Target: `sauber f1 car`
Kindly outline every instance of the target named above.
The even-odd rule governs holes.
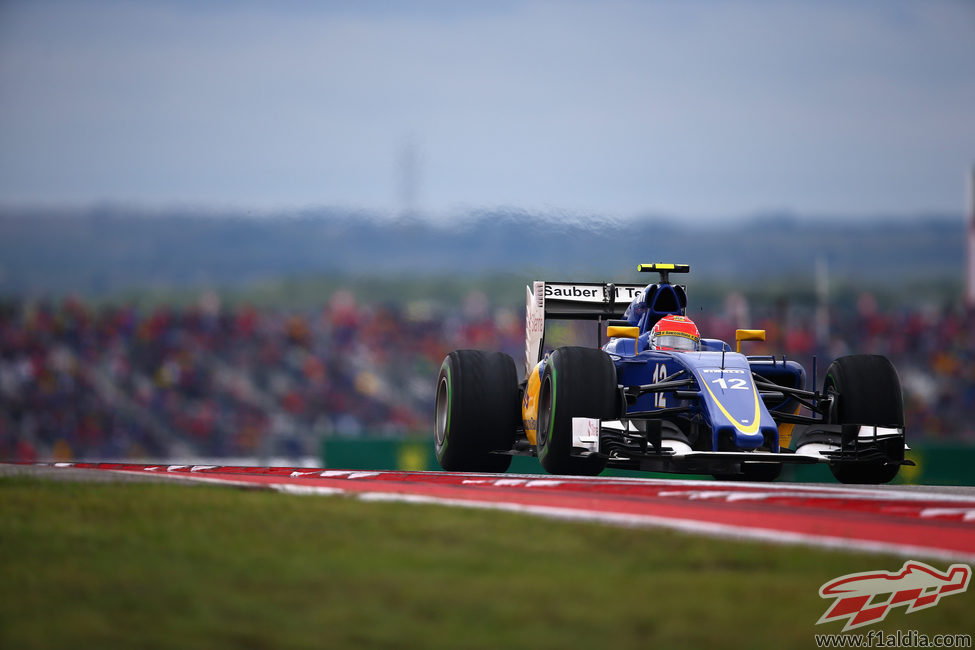
[[[686,286],[671,283],[670,275],[690,272],[687,265],[643,264],[637,270],[659,274],[659,281],[649,284],[534,282],[527,292],[525,371],[520,378],[514,361],[507,353],[466,350],[451,351],[441,366],[436,397],[435,450],[442,469],[454,471],[506,472],[514,455],[536,456],[545,470],[554,474],[597,475],[607,467],[645,471],[708,474],[724,479],[775,480],[785,464],[826,464],[841,483],[886,483],[893,479],[901,466],[914,464],[905,458],[905,429],[901,388],[897,372],[888,359],[872,354],[839,357],[828,366],[821,388],[817,390],[815,358],[810,389],[804,366],[784,356],[744,356],[741,342],[765,339],[764,330],[737,330],[735,348],[722,340],[702,338],[686,315]],[[583,319],[597,322],[597,347],[559,347],[545,354],[546,322],[555,319]]]

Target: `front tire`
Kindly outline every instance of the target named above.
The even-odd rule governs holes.
[[[444,470],[500,473],[508,470],[512,456],[493,452],[510,450],[514,442],[520,413],[520,405],[517,372],[514,361],[509,355],[498,352],[493,353],[474,350],[460,350],[449,353],[443,362],[438,380],[435,428],[435,451],[438,462]]]
[[[823,391],[834,399],[827,419],[830,424],[844,424],[873,426],[904,429],[903,400],[899,378],[894,367],[886,357],[878,355],[852,355],[837,359],[828,367]],[[887,483],[895,478],[900,468],[899,461],[904,460],[904,435],[883,446],[889,461],[831,464],[830,469],[836,479],[846,484],[876,484]]]
[[[550,473],[594,476],[602,472],[608,459],[595,455],[584,457],[572,456],[572,417],[585,417],[609,420],[618,418],[618,399],[616,369],[610,357],[602,350],[582,347],[563,347],[554,351],[546,364],[540,388],[537,433],[537,454],[542,467]]]

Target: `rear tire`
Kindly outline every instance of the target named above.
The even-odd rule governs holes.
[[[475,350],[458,350],[450,353],[443,362],[438,380],[435,428],[435,451],[438,462],[444,470],[499,473],[507,471],[512,459],[510,455],[491,453],[497,451],[509,451],[513,446],[520,417],[520,404],[517,372],[514,361],[508,354],[486,352]]]
[[[617,387],[616,368],[608,355],[600,349],[580,347],[563,347],[554,351],[547,361],[540,388],[537,433],[537,450],[539,461],[545,470],[553,474],[594,476],[602,472],[608,459],[595,455],[584,457],[572,457],[572,417],[598,418],[602,420],[617,419],[619,406]]]
[[[878,355],[852,355],[837,359],[828,367],[823,392],[833,396],[833,403],[828,418],[830,424],[842,424],[875,426],[904,429],[903,400],[899,378],[894,367],[886,357]],[[830,469],[836,479],[846,484],[874,484],[887,483],[894,479],[900,468],[898,462],[904,459],[904,439],[902,435],[898,443],[886,446],[892,464],[877,461],[862,463],[849,463],[830,465]]]

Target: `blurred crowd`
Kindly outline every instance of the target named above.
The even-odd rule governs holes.
[[[518,359],[523,347],[523,325],[514,312],[490,311],[483,296],[473,295],[461,314],[442,317],[423,305],[363,307],[349,293],[338,292],[323,309],[313,313],[222,307],[214,295],[205,297],[197,306],[180,309],[161,307],[144,314],[126,306],[93,307],[73,298],[57,304],[8,302],[0,306],[0,458],[28,460],[207,457],[294,458],[316,456],[323,436],[418,435],[431,429],[435,381],[442,359],[452,348],[465,347],[506,350]]]
[[[460,310],[442,310],[426,304],[362,305],[349,292],[338,292],[320,310],[299,312],[223,306],[214,294],[187,308],[160,307],[145,313],[128,306],[96,306],[74,299],[55,302],[0,302],[0,459],[21,460],[308,457],[317,455],[322,439],[332,436],[429,435],[432,428],[435,382],[442,359],[451,349],[472,348],[507,351],[521,368],[524,356],[524,315],[510,308],[493,308],[482,294],[472,293]],[[817,354],[820,383],[830,358],[855,352],[884,354],[892,359],[902,378],[910,437],[975,442],[975,428],[970,417],[975,397],[975,312],[958,309],[881,311],[867,295],[852,309],[827,314],[780,305],[764,313],[748,314],[745,300],[734,296],[712,316],[692,314],[704,336],[734,341],[734,327],[766,327],[769,340],[746,350],[750,353],[781,353],[805,363]]]

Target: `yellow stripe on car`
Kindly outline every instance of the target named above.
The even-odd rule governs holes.
[[[760,423],[760,407],[759,403],[758,392],[753,385],[753,390],[755,410],[751,423],[746,426],[733,417],[724,406],[710,388],[707,382],[702,382],[719,409],[728,420],[741,432],[745,434],[754,434],[758,432]]]

